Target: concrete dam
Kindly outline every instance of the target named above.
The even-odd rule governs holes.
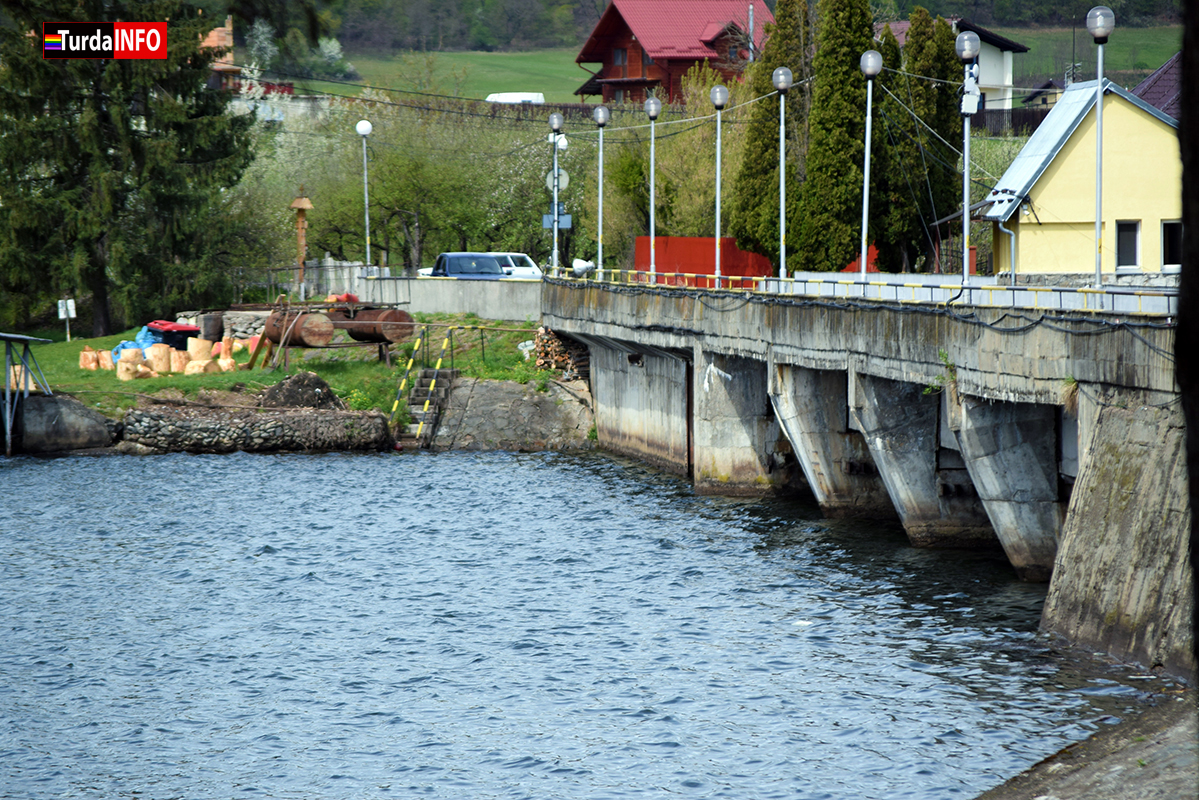
[[[589,346],[598,444],[690,478],[698,491],[742,496],[810,490],[827,516],[899,518],[914,547],[1001,547],[1022,580],[1050,582],[1042,625],[1072,642],[1193,679],[1197,669],[1191,654],[1192,584],[1187,545],[1189,523],[1183,422],[1173,364],[1174,328],[1170,315],[1120,311],[1021,309],[996,306],[769,293],[546,278],[541,290],[543,324]]]

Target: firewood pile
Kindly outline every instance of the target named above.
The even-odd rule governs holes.
[[[534,351],[537,368],[545,370],[562,370],[564,380],[589,379],[589,352],[586,346],[573,340],[562,340],[551,329],[540,327],[534,341]]]

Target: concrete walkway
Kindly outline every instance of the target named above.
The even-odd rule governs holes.
[[[1183,694],[1162,697],[1157,706],[1125,722],[1099,732],[1082,742],[1069,746],[1000,786],[979,796],[977,800],[1140,800],[1189,800],[1199,797],[1199,710],[1196,705],[1196,692],[1192,690]]]

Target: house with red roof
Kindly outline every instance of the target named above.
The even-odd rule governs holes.
[[[775,21],[766,3],[749,0],[612,0],[575,60],[580,64],[600,64],[599,69],[574,93],[585,97],[599,95],[605,103],[642,102],[652,93],[667,103],[681,98],[683,75],[696,64],[703,63],[722,73],[728,81],[735,79],[743,65],[761,48],[765,38],[764,26]]]

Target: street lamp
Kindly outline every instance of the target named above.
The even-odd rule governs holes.
[[[558,151],[559,146],[558,137],[564,123],[564,118],[562,114],[556,112],[549,115],[549,123],[552,130],[551,136],[553,160],[552,168],[553,172],[553,207],[552,211],[553,229],[552,268],[554,276],[558,276],[559,258],[559,182]]]
[[[658,98],[650,97],[645,101],[644,109],[651,122],[650,151],[650,202],[649,206],[650,220],[650,263],[651,283],[656,284],[655,235],[655,121],[661,112],[662,104]]]
[[[1102,288],[1102,177],[1103,117],[1103,98],[1104,46],[1113,30],[1115,23],[1113,10],[1105,6],[1096,6],[1087,13],[1086,24],[1088,32],[1093,36],[1098,48],[1096,95],[1096,139],[1095,240],[1095,289]]]
[[[597,277],[599,281],[603,282],[603,146],[603,137],[604,129],[610,118],[610,110],[601,105],[595,108],[593,112],[593,118],[599,130],[598,153],[598,224],[597,247]]]
[[[978,67],[974,62],[979,55],[981,44],[979,36],[974,31],[965,31],[957,35],[955,42],[955,49],[959,57],[964,63],[964,83],[961,110],[963,118],[963,200],[962,209],[963,265],[962,282],[963,286],[968,285],[969,281],[970,167],[970,156],[971,116],[977,112],[979,103],[979,90],[977,85]]]
[[[715,85],[710,91],[710,98],[716,110],[716,170],[715,213],[715,288],[720,289],[721,268],[720,261],[721,243],[720,245],[721,227],[721,113],[729,100],[729,91],[724,85]]]
[[[364,119],[356,123],[356,132],[362,137],[363,151],[363,177],[364,199],[366,266],[371,266],[369,211],[369,200],[367,178],[367,138],[371,133],[373,129],[371,122]]]
[[[779,277],[780,281],[786,277],[786,258],[785,235],[786,227],[785,192],[785,96],[793,84],[793,75],[789,68],[781,66],[772,71],[772,81],[779,95],[780,100],[779,109],[779,225],[780,247]]]
[[[881,54],[873,49],[862,54],[860,61],[860,68],[867,80],[867,94],[863,194],[862,208],[861,255],[860,272],[862,281],[866,281],[867,261],[867,238],[872,128],[872,94],[873,78],[881,72],[883,62]],[[865,293],[865,285],[863,284],[863,296]]]

